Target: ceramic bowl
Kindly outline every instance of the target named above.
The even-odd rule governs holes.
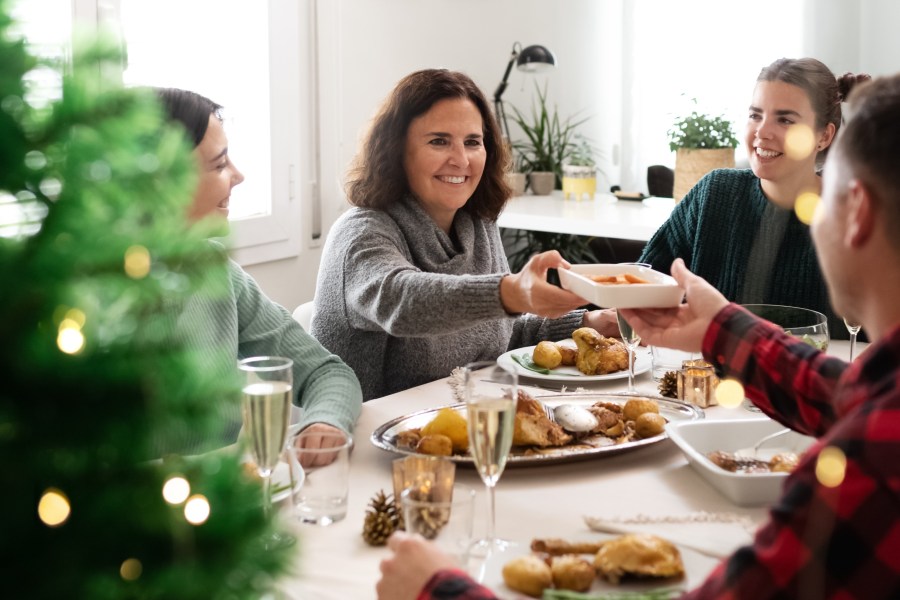
[[[602,308],[651,308],[672,307],[680,304],[685,291],[670,276],[640,265],[630,264],[582,264],[572,266],[571,269],[559,269],[558,273],[562,287],[571,291],[593,304]],[[599,275],[608,276],[631,273],[649,282],[641,284],[607,284],[594,281],[590,277]]]
[[[769,418],[756,419],[710,420],[687,422],[670,422],[665,429],[670,438],[682,451],[690,464],[710,485],[738,506],[755,506],[773,503],[780,496],[783,484],[789,474],[783,472],[755,473],[735,473],[724,470],[707,458],[707,453],[715,451],[733,452],[751,448],[765,435],[784,428],[781,424]],[[794,452],[799,455],[813,443],[813,438],[792,431],[759,448],[758,458],[765,460],[780,452]]]

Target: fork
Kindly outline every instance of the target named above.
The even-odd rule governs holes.
[[[792,430],[788,428],[784,428],[767,435],[758,440],[752,449],[752,453],[754,457],[756,456],[760,447],[765,443],[772,440],[782,436],[792,431]]]

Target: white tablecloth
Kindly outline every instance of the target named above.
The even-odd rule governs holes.
[[[740,515],[759,523],[765,518],[766,509],[737,507],[711,487],[690,467],[676,445],[668,440],[631,452],[579,462],[528,468],[506,469],[496,489],[498,536],[527,544],[534,537],[576,538],[591,535],[582,516],[686,515],[699,511]],[[365,403],[354,434],[356,445],[351,460],[351,483],[347,518],[326,528],[295,524],[301,548],[294,574],[280,584],[285,597],[297,599],[337,600],[375,598],[374,586],[379,577],[379,562],[389,554],[388,549],[367,546],[361,536],[367,502],[379,490],[392,491],[391,463],[398,456],[373,447],[368,438],[375,429],[388,420],[418,410],[453,403],[452,390],[445,379]],[[483,486],[474,469],[457,468],[457,480],[479,490],[475,534],[483,534],[488,500]],[[707,408],[707,418],[760,418],[760,414],[739,409]],[[716,562],[710,559],[689,564],[688,582],[701,581]],[[736,547],[747,537],[731,525],[720,527],[722,537],[731,538]],[[647,372],[636,379],[637,390],[655,394],[656,385]],[[625,379],[590,386],[596,390],[623,391]],[[849,342],[832,341],[830,353],[847,358]]]

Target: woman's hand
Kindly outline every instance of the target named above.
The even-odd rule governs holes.
[[[616,309],[604,309],[585,312],[583,319],[582,326],[593,328],[600,334],[606,337],[621,337],[617,317]]]
[[[307,434],[301,438],[294,438],[294,443],[299,447],[315,449],[332,447],[340,445],[342,437],[331,435],[316,435],[319,434],[346,434],[342,430],[330,425],[323,423],[314,423],[301,430]],[[333,462],[337,455],[336,453],[319,453],[319,457],[309,458],[305,455],[301,462],[301,466],[305,467],[318,466],[322,466]]]
[[[558,318],[577,308],[586,304],[585,300],[573,293],[546,282],[547,272],[550,268],[567,268],[571,266],[556,250],[541,253],[531,257],[519,273],[506,276],[500,281],[500,299],[505,310],[510,314],[531,313],[550,318]]]
[[[404,532],[395,532],[388,540],[388,547],[394,554],[380,563],[381,578],[376,585],[377,596],[379,600],[415,600],[431,577],[439,570],[458,567],[455,561],[436,546],[419,535],[411,535]]]
[[[672,277],[685,289],[687,303],[674,308],[660,309],[619,309],[623,315],[646,344],[660,346],[694,352],[699,352],[705,335],[713,319],[729,303],[727,299],[706,281],[690,272],[680,257],[673,262],[671,270]]]

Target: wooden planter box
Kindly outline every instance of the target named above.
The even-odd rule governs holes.
[[[676,201],[680,201],[693,186],[705,175],[714,169],[723,168],[735,168],[734,148],[710,149],[677,149],[673,195]]]

